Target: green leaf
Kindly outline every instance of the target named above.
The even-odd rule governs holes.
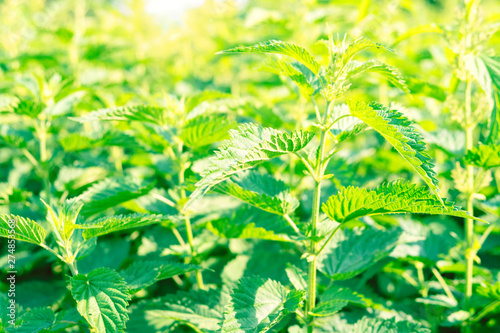
[[[181,275],[189,272],[202,269],[200,266],[188,264],[156,260],[136,260],[124,270],[120,271],[120,275],[124,278],[128,286],[131,291],[137,291],[153,284],[158,281],[170,278],[177,275]]]
[[[275,180],[272,176],[262,174],[255,172],[248,172],[234,176],[230,179],[216,185],[213,190],[219,193],[230,195],[243,201],[253,206],[268,212],[279,215],[289,214],[295,210],[299,204],[298,200],[291,195],[282,181]]]
[[[9,214],[0,213],[0,237],[9,238],[9,235],[13,235],[16,240],[23,241],[39,245],[42,244],[46,236],[46,231],[38,224],[34,221],[30,219],[15,215]],[[15,230],[14,234],[10,231]]]
[[[302,270],[296,266],[292,264],[288,263],[286,268],[285,270],[288,278],[294,287],[298,290],[306,290],[307,288],[307,284],[306,280],[307,278],[307,274]]]
[[[500,166],[500,145],[494,145],[490,144],[486,145],[481,144],[468,151],[465,157],[465,162],[470,165],[481,167],[487,169]]]
[[[332,220],[340,223],[344,223],[364,216],[405,213],[441,215],[446,215],[481,220],[473,217],[453,204],[443,201],[438,201],[436,198],[427,188],[418,186],[402,180],[383,184],[374,190],[368,190],[361,188],[351,186],[342,188],[339,193],[330,197],[322,206],[322,210]]]
[[[476,291],[478,295],[480,295],[484,297],[489,298],[493,300],[500,300],[500,282],[497,282],[493,284],[488,282],[485,282],[481,284],[483,285],[478,286]]]
[[[213,143],[227,139],[229,130],[235,127],[235,123],[224,117],[216,116],[218,117],[210,117],[202,115],[191,119],[185,124],[181,131],[180,138],[184,144],[192,148],[198,148],[209,145]]]
[[[126,106],[102,109],[94,111],[82,117],[73,119],[80,122],[99,121],[136,121],[163,126],[169,124],[169,119],[168,112],[165,108],[146,105],[137,105],[133,106]]]
[[[329,316],[339,311],[349,303],[351,303],[363,305],[367,304],[363,296],[346,287],[341,287],[334,285],[326,290],[321,297],[320,303],[315,307],[311,313],[314,316]]]
[[[442,102],[446,100],[448,92],[442,87],[423,80],[415,77],[406,76],[406,83],[409,89],[413,95],[418,94],[426,97],[430,97]]]
[[[250,46],[241,46],[231,49],[222,51],[218,53],[274,53],[289,56],[300,62],[310,69],[314,74],[318,74],[321,67],[315,58],[304,48],[298,45],[277,40],[272,40],[260,43]]]
[[[266,332],[286,316],[299,308],[305,295],[305,291],[288,291],[278,282],[270,280],[266,280],[256,277],[241,279],[236,288],[231,294],[231,301],[227,308],[221,332],[226,333],[235,333]]]
[[[352,333],[432,333],[429,329],[423,327],[417,323],[413,323],[408,321],[396,321],[396,319],[390,319],[374,318],[364,317],[355,324],[350,331]]]
[[[95,227],[91,225],[81,224],[77,223],[78,217],[83,205],[76,197],[71,199],[66,199],[57,213],[46,202],[41,199],[41,200],[46,207],[48,211],[49,215],[49,222],[51,222],[54,229],[58,231],[61,236],[63,240],[69,240],[76,229],[84,229],[91,228]]]
[[[0,125],[0,147],[5,146],[18,149],[22,149],[27,147],[29,141],[33,139],[33,135],[30,131],[22,130],[15,129],[8,125]]]
[[[310,81],[311,78],[306,77],[304,73],[302,68],[293,65],[292,63],[280,58],[273,58],[268,60],[262,69],[272,72],[279,75],[283,75],[289,77],[292,81],[296,83],[299,88],[305,96],[311,96],[315,94],[317,90],[317,88],[313,86],[313,81]]]
[[[491,113],[489,125],[490,129],[490,133],[487,139],[487,143],[500,143],[500,88],[497,88],[493,96],[494,101],[493,108]]]
[[[76,167],[64,166],[59,169],[57,179],[54,183],[55,187],[60,191],[67,191],[70,193],[84,188],[97,181],[104,179],[108,173],[105,168],[92,166],[90,167]]]
[[[111,233],[128,229],[142,227],[158,223],[167,222],[171,221],[170,217],[163,215],[148,214],[134,213],[136,214],[111,216],[103,217],[91,222],[87,222],[84,226],[87,228],[83,233],[84,238],[87,239],[104,235]]]
[[[77,91],[72,93],[58,101],[53,105],[44,109],[43,113],[52,116],[60,116],[72,111],[74,103],[81,99],[85,95],[86,91]]]
[[[13,328],[7,329],[7,332],[25,333],[52,332],[60,332],[76,324],[67,321],[74,320],[72,311],[67,312],[63,311],[56,313],[50,308],[33,308],[21,316],[21,324]]]
[[[340,299],[338,300],[330,300],[330,301],[318,304],[318,306],[313,309],[314,310],[308,313],[313,316],[320,317],[330,316],[338,312],[348,305],[348,301]]]
[[[438,295],[429,295],[425,297],[416,298],[415,301],[419,303],[428,304],[441,307],[452,308],[456,308],[458,304],[457,300],[455,299],[449,298],[448,296],[440,294],[436,294]]]
[[[345,104],[341,104],[333,108],[332,117],[331,121],[335,121],[333,125],[330,129],[335,138],[339,143],[357,135],[359,133],[363,131],[367,128],[366,124],[360,120],[354,117],[346,117],[350,114],[349,107]]]
[[[226,216],[218,218],[207,223],[207,228],[219,237],[230,238],[239,238],[246,239],[250,238],[271,240],[288,242],[292,240],[286,235],[293,232],[287,221],[282,217],[269,213],[264,212],[252,207],[245,206],[235,210]]]
[[[321,82],[319,77],[314,73],[306,66],[299,62],[294,61],[290,63],[294,68],[304,75],[308,83],[314,90],[313,95],[320,91],[321,89]]]
[[[262,227],[258,227],[255,223],[240,224],[232,225],[229,220],[220,219],[210,222],[206,227],[216,235],[223,238],[230,238],[253,239],[259,239],[288,242],[290,239],[275,233]]]
[[[212,332],[219,331],[220,327],[219,325],[223,318],[223,308],[221,298],[215,290],[209,292],[201,290],[190,290],[189,292],[181,291],[174,295],[168,295],[157,299],[140,302],[137,307],[133,308],[131,317],[131,321],[128,328],[132,332],[140,331],[145,328],[149,328],[154,332],[162,332],[172,330],[177,324],[186,324],[194,326],[203,332]]]
[[[188,112],[192,111],[193,109],[202,103],[206,101],[214,99],[227,98],[232,97],[231,95],[223,92],[217,91],[206,90],[194,95],[187,98],[185,104],[185,111]]]
[[[442,35],[443,31],[438,25],[434,23],[429,23],[431,24],[427,24],[421,25],[411,28],[405,32],[399,35],[393,42],[391,46],[395,46],[397,44],[412,37],[420,34],[429,33],[438,33]]]
[[[370,60],[362,63],[356,62],[351,62],[345,69],[345,74],[347,79],[360,74],[368,71],[377,73],[385,77],[389,81],[397,87],[406,93],[410,93],[409,89],[402,74],[400,73],[398,69],[394,67],[376,60]]]
[[[73,133],[67,136],[60,138],[59,141],[61,145],[66,152],[70,152],[93,149],[101,147],[107,147],[112,146],[123,147],[131,149],[131,148],[140,147],[138,144],[137,139],[133,137],[126,134],[113,131],[109,131],[102,134],[102,136],[98,138],[93,138],[80,134]]]
[[[114,207],[120,204],[147,194],[153,188],[153,184],[145,185],[129,178],[107,178],[93,185],[77,198],[84,203],[81,213],[85,215],[92,215],[103,211],[109,208]]]
[[[128,319],[127,306],[130,298],[126,284],[123,278],[115,271],[108,268],[98,268],[85,275],[79,274],[71,278],[71,290],[73,297],[77,303],[77,308],[79,312],[88,322],[97,333],[104,333],[125,332],[125,324]]]
[[[18,101],[16,105],[13,105],[12,109],[12,113],[13,112],[20,115],[25,115],[33,119],[36,119],[41,113],[43,109],[43,104],[37,102],[30,99],[25,99]]]
[[[320,256],[319,260],[319,270],[331,278],[337,280],[343,280],[351,278],[363,272],[374,265],[379,261],[389,255],[398,243],[400,235],[400,231],[396,230],[361,229],[357,228],[355,229],[347,229],[338,231]]]
[[[13,331],[13,325],[8,322],[14,319],[10,315],[10,310],[16,311],[18,314],[20,308],[18,303],[15,302],[15,300],[8,297],[6,292],[2,292],[0,295],[0,333],[4,333],[6,332]]]
[[[376,103],[367,104],[350,100],[348,103],[351,115],[359,119],[375,130],[389,142],[425,182],[440,201],[442,201],[439,193],[438,182],[436,175],[432,168],[431,157],[425,152],[426,146],[420,133],[412,126],[410,121],[402,114],[397,111]]]
[[[28,201],[32,196],[32,192],[27,191],[13,187],[7,183],[0,183],[0,205],[8,205],[16,203],[20,203]]]
[[[465,60],[465,65],[470,74],[475,78],[481,88],[486,94],[486,95],[492,99],[493,107],[491,114],[489,127],[490,131],[487,142],[496,144],[500,143],[500,57],[492,57],[484,55],[480,55],[476,56],[468,56]]]
[[[210,188],[223,181],[235,174],[253,167],[272,158],[280,156],[289,153],[297,152],[303,148],[312,140],[314,133],[301,131],[296,131],[289,133],[283,133],[271,128],[263,128],[254,124],[249,123],[240,125],[237,129],[230,131],[230,139],[226,141],[224,146],[217,151],[215,157],[211,159],[211,164],[202,175],[203,178],[196,184],[197,189],[192,193],[188,205],[196,199],[205,194]]]
[[[47,280],[45,281],[34,278],[28,280],[28,279],[21,281],[17,281],[16,286],[16,303],[24,309],[50,306],[60,301],[65,297],[67,292],[66,287],[66,283],[63,281],[55,280]]]
[[[117,271],[121,268],[123,263],[130,257],[130,251],[131,243],[127,237],[118,237],[108,238],[102,237],[91,250],[91,255],[88,255],[83,258],[78,259],[78,269],[81,274],[86,274],[98,268],[106,267]],[[92,246],[93,241],[89,241],[90,245]]]
[[[354,41],[342,50],[341,62],[345,65],[358,53],[366,49],[371,48],[384,49],[389,51],[394,52],[393,50],[386,46],[382,44],[371,41],[363,37],[360,37]]]

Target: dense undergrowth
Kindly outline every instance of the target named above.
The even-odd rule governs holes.
[[[180,26],[161,27],[144,9],[144,2],[0,0],[0,195],[0,259],[0,332],[373,332],[500,332],[500,184],[500,49],[500,6],[494,1],[249,1],[243,4],[212,0],[190,11]]]

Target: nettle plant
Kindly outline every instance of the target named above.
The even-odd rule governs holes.
[[[48,251],[64,264],[63,272],[68,272],[68,287],[75,302],[56,304],[51,308],[18,309],[18,319],[15,327],[3,327],[9,332],[32,329],[37,332],[45,330],[58,331],[78,325],[96,332],[124,332],[129,316],[128,307],[133,295],[158,281],[173,278],[177,284],[191,288],[191,277],[199,290],[205,289],[200,266],[211,247],[202,247],[214,239],[195,239],[189,216],[184,213],[188,183],[185,176],[195,157],[204,157],[207,145],[226,138],[229,129],[236,125],[229,117],[222,121],[209,109],[208,101],[229,96],[220,92],[205,91],[182,100],[167,97],[155,106],[140,105],[100,109],[73,120],[83,123],[87,130],[81,133],[61,135],[56,151],[64,150],[67,156],[97,156],[86,153],[100,149],[111,150],[109,157],[117,171],[103,174],[98,167],[89,167],[81,171],[69,172],[60,170],[56,183],[66,180],[63,190],[54,191],[59,186],[51,186],[54,179],[47,174],[44,206],[47,211],[47,218],[40,223],[28,218],[12,214],[0,214],[0,237],[8,237],[10,229],[8,221],[15,220],[16,240],[37,245]],[[172,234],[178,244],[170,246],[171,254],[168,258],[135,257],[122,264],[128,253],[120,254],[114,263],[108,262],[116,257],[115,251],[129,252],[129,246],[120,245],[134,240],[129,237],[117,242],[106,240],[97,242],[98,237],[153,225],[157,224]],[[143,160],[155,159],[159,164],[152,174],[165,179],[163,185],[168,191],[159,186],[156,188],[150,172],[145,175],[131,167],[124,157],[124,148],[131,149]],[[20,110],[18,106],[28,104],[22,101],[7,110],[11,113],[22,116],[29,113],[29,104]],[[126,208],[126,214],[109,215],[110,210],[116,210]],[[106,137],[93,136],[94,127],[106,133]],[[44,140],[30,140],[29,148],[38,141],[46,149]],[[66,199],[83,186],[82,194]],[[187,274],[190,278],[181,280],[178,276]],[[110,129],[105,129],[105,123],[111,123]],[[27,154],[26,145],[19,147]],[[107,261],[95,256],[110,257]]]
[[[450,59],[453,67],[453,73],[449,89],[450,93],[444,105],[460,128],[465,138],[465,154],[456,157],[463,163],[457,163],[452,173],[455,188],[461,193],[459,199],[465,201],[468,213],[473,214],[475,206],[486,213],[493,223],[487,227],[475,226],[473,219],[466,219],[464,225],[465,240],[461,252],[465,260],[465,279],[462,320],[462,329],[467,332],[482,319],[493,313],[498,303],[498,294],[494,291],[498,284],[488,276],[474,272],[474,262],[480,264],[478,253],[498,223],[498,196],[490,197],[488,189],[494,179],[498,180],[498,172],[494,178],[492,172],[500,165],[500,113],[500,58],[494,55],[494,49],[488,46],[489,39],[499,30],[499,23],[486,21],[479,5],[480,1],[466,1],[459,10],[458,18],[452,25],[443,27],[441,33],[446,39],[448,48],[452,51]],[[482,284],[476,288],[477,293],[483,297],[482,301],[473,302],[474,283]]]
[[[215,154],[190,197],[189,208],[195,208],[197,200],[211,190],[230,195],[262,210],[282,216],[295,232],[290,238],[303,253],[302,258],[307,261],[307,272],[302,271],[300,267],[290,266],[286,272],[295,289],[288,290],[276,281],[252,277],[243,278],[232,291],[221,328],[222,332],[264,332],[276,325],[288,313],[295,313],[300,324],[308,327],[307,331],[312,332],[314,326],[322,326],[321,318],[338,312],[349,303],[368,305],[356,291],[333,284],[328,289],[321,285],[322,294],[318,295],[318,270],[333,281],[350,279],[362,273],[389,255],[401,241],[399,230],[378,230],[374,228],[353,227],[357,219],[376,215],[404,213],[445,215],[474,219],[470,214],[441,198],[431,160],[421,136],[404,115],[390,107],[379,104],[353,100],[342,101],[351,84],[352,77],[372,71],[381,74],[396,86],[408,92],[402,77],[395,68],[376,60],[361,62],[353,60],[356,54],[368,48],[390,49],[361,37],[348,45],[345,40],[335,42],[331,36],[328,42],[329,64],[323,67],[310,52],[298,45],[275,40],[246,47],[237,47],[220,53],[268,53],[276,55],[265,67],[289,78],[310,98],[316,117],[315,129],[306,128],[286,133],[274,128],[264,128],[254,124],[243,124],[230,132],[230,138]],[[373,129],[388,141],[427,186],[421,187],[404,180],[398,180],[382,184],[373,190],[351,186],[344,187],[324,201],[322,187],[334,175],[326,173],[328,164],[342,148],[343,141],[357,135],[368,128]],[[264,162],[286,154],[296,155],[313,181],[310,220],[299,221],[293,212],[301,203],[287,191],[275,191],[272,184],[278,181],[269,176],[265,181],[248,180],[255,172],[251,169]],[[375,320],[361,321],[353,331],[363,332],[363,327],[379,325],[401,332],[428,331],[407,322],[388,322],[381,324]],[[321,96],[325,102],[323,106],[315,100]],[[450,290],[445,284],[443,290]]]
[[[49,227],[45,228],[31,219],[9,214],[0,214],[0,236],[7,237],[8,233],[7,223],[11,220],[15,221],[15,236],[17,240],[37,245],[50,252],[64,263],[70,271],[69,286],[71,293],[77,305],[76,309],[70,307],[57,313],[50,308],[34,308],[17,319],[15,327],[4,326],[7,332],[30,331],[38,332],[46,330],[59,331],[77,325],[82,325],[82,316],[86,320],[89,328],[96,332],[119,332],[125,330],[125,324],[128,319],[127,306],[132,294],[160,280],[201,269],[199,266],[165,261],[135,261],[119,272],[106,267],[99,267],[83,274],[79,272],[78,262],[93,253],[97,243],[97,237],[119,231],[169,221],[168,217],[163,215],[137,214],[112,216],[90,221],[79,216],[86,198],[93,197],[95,203],[99,202],[97,190],[93,189],[79,197],[65,200],[58,211],[43,202],[47,206]],[[99,203],[101,207],[112,206],[113,198],[109,197]],[[114,197],[119,201],[119,194]]]
[[[186,174],[196,160],[204,157],[208,146],[227,137],[228,130],[235,126],[235,121],[228,117],[222,119],[208,102],[218,99],[230,98],[228,94],[216,91],[205,91],[180,100],[171,96],[163,97],[153,105],[140,105],[104,108],[74,120],[84,123],[91,122],[110,122],[125,123],[124,127],[131,130],[129,135],[137,140],[144,146],[148,157],[158,162],[157,171],[161,177],[168,177],[166,186],[168,191],[157,188],[149,193],[152,187],[147,191],[153,200],[165,205],[166,209],[156,209],[146,202],[143,208],[150,211],[167,214],[170,218],[171,223],[163,225],[169,228],[177,240],[181,248],[176,252],[188,262],[196,262],[203,261],[204,254],[199,251],[201,241],[195,241],[191,220],[190,216],[184,210],[187,200],[186,192],[189,185]],[[196,280],[199,289],[205,289],[201,271],[196,271]],[[185,230],[185,238],[181,235],[178,229],[179,225]]]

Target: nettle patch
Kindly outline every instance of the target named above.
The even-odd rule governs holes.
[[[371,307],[377,302],[342,281],[353,279],[388,257],[398,245],[408,242],[399,228],[378,229],[367,226],[348,227],[352,222],[365,217],[389,214],[434,214],[476,219],[440,196],[435,172],[421,135],[406,117],[392,107],[355,100],[342,101],[355,76],[374,72],[382,75],[406,92],[407,88],[401,74],[393,67],[377,60],[358,62],[354,60],[357,53],[369,48],[392,50],[361,37],[350,44],[330,38],[328,44],[330,57],[328,66],[322,66],[311,53],[297,45],[280,41],[273,41],[227,50],[222,53],[273,53],[277,55],[266,65],[273,71],[290,78],[312,102],[316,117],[313,126],[289,132],[252,123],[236,125],[216,115],[193,114],[196,105],[207,99],[229,97],[224,94],[206,93],[181,103],[172,101],[181,111],[177,113],[160,106],[137,106],[98,110],[76,121],[112,121],[137,122],[160,137],[153,142],[168,152],[177,164],[178,178],[177,193],[165,197],[148,184],[121,178],[107,178],[95,184],[78,197],[66,199],[57,211],[47,203],[47,227],[20,216],[2,214],[2,236],[7,236],[7,220],[16,219],[16,239],[41,246],[63,262],[70,270],[68,285],[78,311],[54,312],[48,308],[34,309],[21,318],[16,331],[36,326],[53,331],[73,326],[81,314],[89,328],[97,332],[124,332],[131,315],[134,327],[144,321],[159,331],[180,323],[201,331],[244,332],[264,332],[291,320],[311,331],[322,324],[321,318],[332,315],[351,303],[361,307]],[[194,239],[191,221],[204,197],[211,193],[222,194],[210,203],[217,206],[223,196],[230,196],[267,213],[261,216],[242,205],[244,212],[221,219],[209,220],[208,229],[222,238],[254,238],[287,243],[288,250],[300,255],[301,260],[286,263],[285,272],[292,285],[256,276],[244,277],[219,289],[203,283],[202,244]],[[391,181],[369,190],[355,186],[344,187],[325,201],[323,187],[334,175],[327,172],[330,160],[343,149],[343,142],[354,136],[363,135],[367,129],[373,129],[389,142],[426,186],[419,186],[405,180]],[[137,259],[121,270],[100,267],[82,272],[79,268],[80,259],[95,256],[96,238],[110,233],[160,223],[162,228],[171,229],[188,252],[183,262]],[[290,188],[272,174],[259,172],[256,167],[267,161],[288,155],[296,159],[304,171],[302,177],[311,179],[314,184],[311,195],[298,199]],[[196,274],[197,288],[155,299],[142,301],[129,310],[130,296],[159,281],[184,274]],[[135,213],[91,219],[98,213],[147,194],[159,200],[172,210],[171,214]],[[215,142],[226,136],[230,136],[203,167],[200,180],[195,183],[189,196],[183,174],[196,158],[196,148]],[[366,327],[380,326],[396,332],[426,332],[425,328],[409,322],[366,318],[354,324],[351,332],[366,332]],[[333,281],[326,289],[317,273]],[[187,243],[175,228],[184,224]],[[177,117],[184,117],[178,128],[171,128]],[[309,207],[301,214],[294,214],[298,207]],[[278,225],[274,232],[270,223]]]
[[[26,75],[18,68],[49,60],[50,56],[26,54],[15,57],[16,65],[0,64],[11,79],[0,94],[0,169],[5,171],[5,183],[0,183],[0,204],[11,207],[0,212],[0,233],[17,269],[14,306],[6,283],[0,282],[0,332],[199,332],[254,333],[258,332],[389,333],[494,331],[500,309],[500,276],[498,264],[500,133],[500,60],[489,45],[499,26],[492,18],[484,18],[477,1],[466,1],[453,24],[419,26],[399,35],[390,47],[363,37],[348,41],[325,32],[323,21],[319,40],[309,50],[292,42],[271,40],[247,46],[232,47],[220,42],[228,37],[227,27],[212,41],[226,50],[206,56],[219,71],[215,78],[193,76],[188,68],[171,68],[191,73],[185,77],[199,92],[180,97],[164,93],[172,82],[142,67],[164,68],[153,59],[116,58],[106,46],[89,44],[83,53],[79,43],[106,40],[95,30],[73,32],[55,29],[58,39],[71,41],[64,65]],[[410,60],[407,55],[398,60],[405,74],[428,66],[446,79],[447,87],[426,82],[420,75],[406,77],[392,64],[394,49],[420,33],[434,33],[433,45]],[[84,1],[74,7],[75,22],[85,21]],[[113,68],[104,74],[111,81],[94,82],[92,77],[106,66]],[[229,71],[241,70],[242,76],[227,76]],[[234,30],[244,20],[235,17]]]

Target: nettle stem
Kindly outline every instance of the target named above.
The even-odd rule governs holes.
[[[48,158],[47,143],[48,127],[47,120],[45,115],[41,115],[40,119],[40,123],[35,123],[35,128],[36,128],[39,140],[40,158],[40,163],[36,163],[39,169],[42,174],[43,183],[43,187],[45,194],[45,199],[50,203],[50,190],[49,171],[47,163]]]
[[[465,252],[466,256],[466,289],[464,303],[466,310],[468,309],[471,295],[472,297],[473,275],[473,266],[475,254],[474,251],[474,220],[470,219],[466,219],[465,224],[466,243],[467,247]],[[465,113],[466,135],[465,139],[466,141],[466,151],[473,149],[473,133],[474,129],[472,117],[471,104],[471,80],[467,79],[466,83],[465,100]],[[473,165],[467,165],[466,169],[467,177],[467,187],[468,191],[467,196],[467,210],[471,216],[473,213],[474,170]]]
[[[308,275],[308,287],[307,294],[306,315],[308,319],[308,332],[312,332],[312,326],[310,326],[311,319],[310,312],[314,309],[316,302],[316,293],[317,261],[318,243],[315,238],[317,233],[317,228],[319,220],[321,197],[321,181],[324,175],[324,169],[323,160],[328,128],[323,127],[325,126],[327,120],[330,103],[328,101],[320,129],[320,139],[314,172],[315,185],[313,195],[311,230],[311,240],[309,246],[309,252],[311,256],[309,260]]]
[[[178,157],[181,163],[179,173],[179,186],[181,187],[180,192],[181,199],[183,203],[181,204],[183,205],[185,204],[186,194],[185,190],[183,187],[185,180],[184,174],[186,170],[186,166],[181,157],[183,149],[183,145],[184,144],[180,143],[178,149]],[[194,248],[194,240],[191,222],[189,217],[185,216],[184,218],[187,238],[189,246],[192,259],[194,259],[197,254]],[[203,278],[201,271],[197,269],[196,274],[196,278],[197,284],[200,289],[205,289]]]
[[[53,254],[67,265],[71,272],[72,276],[78,275],[78,271],[76,259],[76,255],[77,251],[74,253],[72,252],[71,247],[70,239],[63,238],[56,224],[55,224],[53,220],[50,224],[54,232],[55,237],[59,246],[63,253],[62,255],[44,243],[40,244],[41,247],[47,250]]]

